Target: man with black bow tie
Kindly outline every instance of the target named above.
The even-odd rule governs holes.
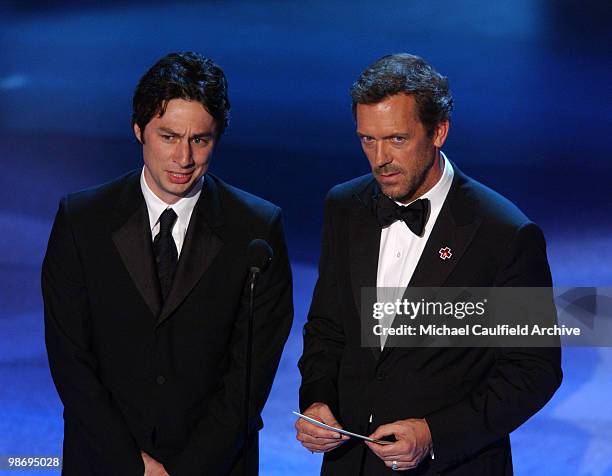
[[[292,321],[291,276],[279,207],[229,185],[207,172],[212,154],[229,121],[229,104],[225,74],[213,61],[196,53],[172,53],[159,60],[141,79],[134,94],[132,126],[137,140],[142,144],[144,167],[95,188],[69,195],[62,199],[52,230],[42,270],[46,341],[51,372],[64,407],[63,475],[189,476],[258,474],[258,431],[263,426],[260,415],[269,392]],[[257,285],[254,301],[249,420],[246,424],[244,407],[249,304],[246,282],[250,266],[248,244],[257,237],[270,243],[274,255]],[[247,472],[243,456],[246,447]]]
[[[300,410],[312,418],[378,439],[391,438],[395,444],[381,445],[343,436],[301,420],[296,421],[297,439],[310,451],[325,452],[322,475],[376,475],[411,469],[411,474],[484,475],[512,475],[509,434],[549,401],[561,381],[559,348],[390,348],[383,333],[374,349],[362,346],[360,303],[362,288],[541,286],[552,286],[542,231],[506,199],[463,174],[441,151],[448,133],[452,100],[446,79],[421,58],[406,54],[384,56],[365,70],[351,89],[358,136],[373,173],[334,187],[326,199],[322,248],[318,279],[304,332],[304,351],[299,363],[302,379],[300,391]]]

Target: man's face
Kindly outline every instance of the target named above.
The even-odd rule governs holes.
[[[215,120],[199,102],[180,99],[172,99],[167,104],[165,112],[161,117],[157,116],[153,117],[144,129],[144,138],[138,125],[134,124],[134,131],[137,138],[143,142],[144,174],[147,184],[160,199],[169,204],[173,204],[188,193],[200,177],[207,171],[216,140]]]
[[[356,111],[357,134],[360,138],[362,147],[368,159],[374,176],[384,194],[399,202],[407,203],[417,198],[434,186],[440,177],[442,170],[439,166],[438,153],[444,142],[448,131],[448,121],[439,124],[430,138],[418,117],[416,100],[411,96],[398,94],[389,97],[378,103],[369,105],[357,104]]]

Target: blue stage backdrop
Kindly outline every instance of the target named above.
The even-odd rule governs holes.
[[[62,407],[53,387],[45,356],[39,283],[40,265],[58,200],[63,194],[105,181],[141,165],[140,147],[135,143],[130,126],[131,96],[138,78],[156,59],[171,51],[195,50],[213,58],[225,69],[230,85],[233,120],[215,155],[212,171],[232,183],[283,206],[295,281],[296,319],[265,414],[261,442],[262,475],[317,475],[321,457],[308,453],[295,441],[291,411],[297,408],[298,373],[296,363],[301,351],[301,332],[316,277],[323,199],[330,186],[369,171],[354,132],[348,89],[361,70],[382,54],[404,51],[422,55],[450,79],[456,106],[445,151],[462,169],[510,198],[545,230],[555,285],[612,286],[611,248],[612,161],[608,160],[607,137],[611,130],[610,2],[560,0],[552,2],[538,0],[382,1],[340,2],[216,1],[191,3],[144,1],[0,1],[0,157],[4,172],[0,175],[0,455],[61,455]],[[606,348],[565,350],[564,356],[565,383],[546,408],[512,435],[516,475],[612,475],[612,352]]]

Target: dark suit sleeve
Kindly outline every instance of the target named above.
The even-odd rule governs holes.
[[[230,346],[230,365],[222,380],[219,390],[212,396],[205,415],[192,431],[188,445],[178,456],[165,464],[167,471],[173,476],[192,476],[229,474],[230,469],[227,465],[236,460],[243,446],[245,355],[248,318],[248,293],[245,292],[240,314],[236,320]],[[268,236],[264,237],[272,247],[274,254],[268,269],[259,280],[254,303],[251,387],[249,414],[251,418],[250,432],[254,432],[262,410],[269,394],[282,352],[292,324],[293,314],[291,271],[284,236],[280,209],[277,209],[268,227]]]
[[[303,329],[304,345],[304,351],[298,365],[302,376],[302,383],[300,389],[300,407],[302,411],[309,407],[312,403],[319,402],[326,403],[335,415],[338,410],[338,402],[337,387],[338,372],[345,341],[343,329],[340,319],[341,314],[338,303],[338,283],[336,273],[338,267],[332,216],[333,212],[332,201],[328,196],[325,206],[323,234],[319,267],[319,275],[315,288],[307,322]]]
[[[547,403],[561,383],[560,347],[546,348],[496,348],[495,353],[495,363],[486,380],[466,398],[456,404],[432,413],[426,417],[432,436],[436,462],[443,467],[459,462],[475,454],[489,444],[502,438],[520,426]],[[509,257],[498,273],[494,286],[525,287],[551,287],[552,283],[546,255],[544,238],[539,228],[531,222],[518,229],[505,255]]]
[[[79,429],[78,433],[82,438],[81,445],[88,450],[88,455],[77,455],[89,462],[91,474],[110,475],[143,475],[144,467],[139,450],[121,415],[114,405],[112,397],[98,377],[98,362],[92,346],[92,334],[87,290],[82,268],[69,217],[67,198],[61,202],[52,230],[42,268],[42,289],[44,304],[45,338],[50,368],[55,385],[65,408],[64,417],[66,422]]]

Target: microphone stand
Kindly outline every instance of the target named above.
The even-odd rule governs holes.
[[[254,293],[255,287],[260,274],[260,268],[253,266],[250,271],[249,300],[248,325],[247,330],[247,342],[245,363],[246,365],[246,376],[244,406],[244,429],[243,465],[243,475],[248,476],[249,426],[249,408],[250,398],[251,376],[251,367],[252,347],[253,333]]]

